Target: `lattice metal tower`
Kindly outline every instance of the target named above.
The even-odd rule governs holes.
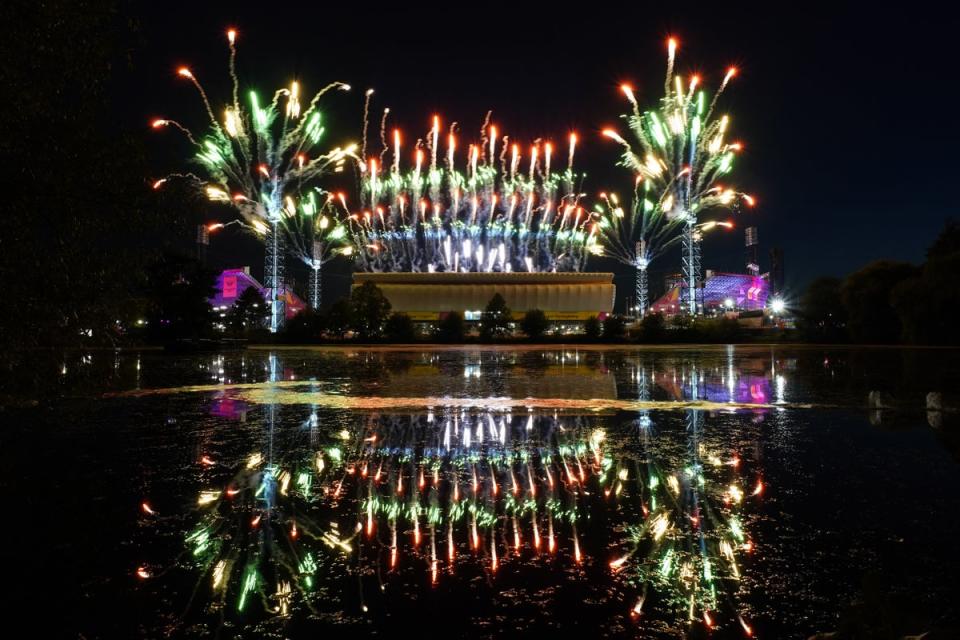
[[[264,285],[269,293],[270,298],[268,302],[270,309],[269,329],[274,334],[282,327],[285,316],[285,307],[283,298],[285,279],[285,267],[284,262],[285,246],[278,227],[279,222],[275,221],[271,225],[267,233],[265,244],[266,249],[265,254]]]
[[[637,304],[639,308],[639,316],[645,316],[649,308],[648,291],[648,272],[646,267],[638,267],[636,270],[636,286]]]
[[[636,259],[636,303],[639,309],[639,314],[642,318],[647,313],[649,306],[648,270],[649,262],[646,256],[645,249],[645,242],[642,240],[636,243],[635,251]]]
[[[323,247],[321,240],[314,240],[312,250],[312,264],[310,269],[308,294],[309,298],[310,307],[315,310],[319,310],[321,303],[322,286],[321,279],[321,274]]]
[[[680,290],[681,300],[681,310],[695,316],[703,306],[702,272],[701,253],[701,237],[692,220],[688,220],[682,238],[682,269],[683,283]]]

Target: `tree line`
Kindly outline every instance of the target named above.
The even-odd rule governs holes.
[[[802,296],[796,309],[799,338],[811,342],[879,344],[956,345],[960,342],[960,333],[955,329],[960,313],[960,225],[955,221],[950,221],[927,251],[924,263],[918,266],[903,262],[884,260],[874,261],[843,278],[823,277],[812,282]]]

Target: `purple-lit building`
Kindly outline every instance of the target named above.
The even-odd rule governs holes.
[[[748,274],[725,273],[708,271],[704,282],[703,303],[705,312],[724,310],[751,311],[764,309],[769,295],[769,282],[765,277]],[[679,277],[663,296],[654,302],[652,306],[655,313],[670,315],[680,312],[680,296],[681,288],[687,285]]]
[[[249,267],[224,270],[217,278],[216,295],[208,301],[216,309],[224,309],[233,305],[239,296],[250,287],[254,287],[265,299],[269,299],[269,291],[249,274]],[[280,296],[285,300],[286,319],[290,319],[306,307],[305,303],[289,289],[284,289]]]

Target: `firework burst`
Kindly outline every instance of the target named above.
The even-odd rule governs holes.
[[[701,216],[711,210],[736,207],[741,202],[753,206],[754,198],[720,182],[732,171],[735,155],[742,150],[742,143],[728,141],[730,119],[728,115],[715,116],[717,101],[737,71],[731,66],[716,93],[710,100],[697,74],[686,78],[673,72],[677,42],[672,37],[668,42],[668,62],[663,96],[657,108],[642,111],[631,86],[622,84],[621,89],[631,106],[631,113],[624,116],[635,142],[630,142],[612,128],[605,129],[602,134],[624,147],[620,163],[637,176],[634,203],[626,209],[608,201],[600,211],[607,214],[604,237],[612,256],[638,269],[638,298],[646,298],[645,284],[648,262],[679,240],[683,245],[685,309],[696,314],[696,293],[700,283],[699,244],[703,231],[726,223],[700,223]],[[644,312],[648,306],[641,301]]]
[[[239,215],[241,224],[265,240],[268,250],[266,286],[271,290],[271,329],[275,331],[283,315],[279,296],[283,289],[282,264],[285,245],[314,272],[319,283],[319,266],[341,253],[350,253],[350,247],[342,244],[348,235],[338,216],[339,200],[321,186],[325,177],[343,170],[345,162],[355,156],[355,145],[324,151],[319,150],[326,129],[318,107],[321,97],[333,90],[349,90],[349,86],[340,82],[329,83],[304,104],[301,84],[297,81],[276,91],[270,101],[263,101],[255,90],[241,97],[236,69],[236,30],[227,31],[230,54],[229,71],[232,84],[231,98],[219,117],[202,85],[190,69],[182,66],[177,74],[192,83],[200,95],[209,119],[209,128],[205,134],[197,135],[176,120],[154,119],[153,128],[173,127],[183,133],[195,149],[194,159],[202,174],[175,174],[169,177],[187,178],[199,185],[209,200],[231,206]],[[157,189],[165,182],[165,178],[153,183]],[[318,290],[312,303],[319,304]]]
[[[459,148],[455,122],[443,133],[439,116],[434,116],[429,132],[412,146],[410,170],[401,169],[403,133],[395,129],[390,137],[382,128],[383,153],[366,161],[362,167],[361,192],[362,209],[349,216],[348,222],[360,269],[367,271],[464,272],[581,271],[589,254],[600,252],[598,230],[590,213],[582,208],[576,188],[580,177],[572,170],[577,134],[569,134],[566,166],[558,170],[555,144],[538,140],[524,150],[489,124],[489,113],[478,142]],[[384,157],[391,151],[392,163],[386,167]]]

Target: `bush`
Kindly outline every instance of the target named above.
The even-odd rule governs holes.
[[[737,342],[740,337],[740,327],[738,321],[733,318],[722,317],[718,318],[699,318],[694,325],[695,338],[700,341],[710,343],[726,343]]]
[[[900,341],[903,331],[901,322],[891,303],[891,295],[896,286],[904,281],[915,277],[919,272],[918,268],[906,263],[881,260],[874,262],[847,276],[841,288],[841,297],[847,312],[847,326],[850,337],[854,342],[869,343],[892,343]]]
[[[624,319],[622,317],[610,314],[603,321],[603,335],[605,340],[612,341],[619,340],[624,337],[626,327]]]
[[[393,313],[386,322],[385,331],[387,338],[393,342],[413,342],[415,339],[415,330],[413,321],[407,314],[401,313]]]
[[[318,312],[312,309],[306,308],[297,314],[286,323],[283,332],[285,341],[295,343],[308,343],[320,341],[323,333],[326,328],[326,318]]]
[[[349,300],[345,298],[341,298],[331,306],[327,314],[327,330],[332,334],[338,337],[342,338],[346,332],[352,328],[353,324],[353,308]]]
[[[451,311],[444,316],[439,322],[437,326],[437,339],[443,342],[463,342],[465,331],[465,323],[462,315],[455,311]]]
[[[846,311],[841,298],[841,280],[833,277],[822,277],[815,280],[809,285],[801,298],[797,324],[804,339],[813,342],[841,342],[846,340]]]
[[[591,316],[584,322],[584,335],[587,340],[598,340],[601,334],[601,324],[597,316]]]
[[[648,313],[642,319],[640,323],[640,329],[638,339],[643,342],[650,343],[655,343],[664,341],[666,334],[666,325],[665,320],[662,314],[656,314]]]
[[[526,312],[520,323],[520,328],[527,337],[531,339],[538,339],[542,337],[548,328],[550,324],[544,312],[539,309],[533,309]]]

